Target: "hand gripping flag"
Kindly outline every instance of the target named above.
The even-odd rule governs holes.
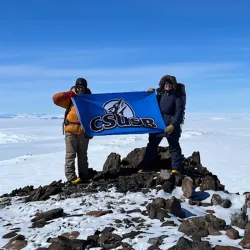
[[[77,112],[79,120],[84,129],[87,136],[117,135],[122,134],[134,134],[157,133],[162,133],[166,127],[159,109],[156,94],[143,91],[143,92],[108,93],[102,94],[86,94],[78,95],[72,99],[72,100]]]

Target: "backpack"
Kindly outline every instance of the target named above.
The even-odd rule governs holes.
[[[185,124],[184,123],[185,118],[186,102],[186,94],[185,85],[182,83],[177,83],[176,92],[178,96],[182,99],[183,107],[183,116],[181,121],[181,125]]]

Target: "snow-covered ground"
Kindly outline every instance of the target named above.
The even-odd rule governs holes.
[[[80,231],[79,239],[85,239],[89,235],[93,234],[97,229],[101,230],[113,223],[115,219],[128,219],[132,217],[144,217],[145,223],[151,225],[141,237],[124,240],[130,244],[137,250],[145,250],[151,245],[147,243],[149,238],[167,234],[168,236],[161,245],[162,249],[167,249],[175,244],[177,239],[183,235],[174,227],[162,227],[159,220],[151,220],[147,217],[136,213],[128,215],[119,213],[121,208],[128,210],[138,208],[145,209],[142,205],[145,201],[149,201],[154,197],[160,197],[169,198],[173,195],[183,200],[181,188],[176,188],[172,194],[167,194],[162,191],[158,193],[154,190],[146,194],[136,193],[119,194],[112,189],[107,193],[101,192],[73,199],[59,200],[57,196],[44,202],[20,203],[22,202],[14,197],[12,206],[0,209],[0,248],[9,241],[1,237],[15,227],[21,227],[20,234],[24,235],[29,243],[23,250],[33,250],[40,246],[46,247],[50,244],[45,241],[50,237],[55,237],[65,232]],[[181,140],[182,149],[185,156],[191,155],[193,151],[200,151],[202,162],[211,172],[215,173],[230,192],[240,192],[241,195],[228,195],[222,192],[217,192],[224,198],[230,198],[233,206],[229,209],[225,209],[219,206],[205,207],[189,206],[187,202],[182,203],[182,208],[195,215],[204,215],[207,209],[213,209],[216,216],[225,219],[229,225],[231,214],[238,212],[244,203],[245,197],[241,194],[245,191],[250,191],[249,181],[250,169],[250,115],[214,115],[188,114],[185,123]],[[0,119],[0,194],[9,193],[12,189],[29,185],[37,186],[48,184],[54,180],[64,179],[64,140],[61,127],[62,119],[43,119],[36,117],[17,117],[19,118]],[[120,153],[123,157],[136,147],[144,147],[147,142],[147,135],[127,135],[125,136],[116,136],[96,137],[90,142],[89,153],[90,167],[101,171],[104,162],[110,152]],[[38,211],[45,211],[55,208],[62,207],[67,214],[85,214],[91,210],[107,209],[111,201],[113,213],[98,218],[85,215],[78,217],[60,218],[42,228],[36,229],[30,228],[32,216]],[[209,236],[209,241],[214,244],[237,246],[240,240],[231,240],[224,233],[219,236]],[[126,233],[134,229],[121,227],[114,232],[120,235]],[[181,223],[173,215],[170,219],[179,225]],[[163,140],[161,145],[167,145],[167,141]],[[242,236],[244,231],[237,228]],[[211,196],[205,202],[210,202]],[[13,225],[7,227],[8,222]],[[65,228],[60,225],[69,225]],[[212,195],[214,191],[208,191]]]
[[[65,147],[62,132],[62,119],[51,119],[47,116],[42,117],[28,116],[14,118],[6,119],[0,119],[0,194],[8,192],[15,188],[24,186],[28,184],[36,187],[40,185],[44,185],[59,179],[65,180],[64,173],[64,153]],[[186,156],[191,155],[193,151],[200,151],[201,154],[202,164],[219,177],[222,182],[230,192],[243,192],[250,189],[249,183],[250,167],[250,156],[249,152],[250,144],[250,114],[242,115],[227,115],[199,114],[187,114],[182,136],[181,141],[183,152]],[[96,137],[91,140],[89,147],[89,159],[90,167],[97,170],[101,170],[104,162],[109,154],[113,152],[119,153],[123,157],[136,147],[142,147],[147,145],[147,134],[142,135],[129,135]],[[160,145],[167,146],[167,141],[164,139]]]

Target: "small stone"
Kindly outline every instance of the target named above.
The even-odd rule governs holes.
[[[168,226],[178,226],[173,222],[175,221],[165,221],[161,226],[161,227]]]
[[[216,212],[213,210],[206,210],[205,212],[209,214],[214,214]]]
[[[229,238],[234,240],[239,239],[239,233],[236,229],[232,228],[231,228],[227,229],[227,230],[226,234]]]
[[[11,231],[13,232],[10,232],[6,234],[3,236],[1,237],[4,239],[9,239],[14,237],[18,235],[17,234],[16,231]]]
[[[245,231],[243,239],[240,243],[240,245],[244,248],[250,248],[250,222],[248,222],[245,228]]]
[[[188,198],[192,197],[193,191],[193,180],[189,177],[185,177],[182,182],[182,187],[183,195],[187,198]]]
[[[87,214],[87,215],[96,217],[100,217],[110,213],[113,213],[112,210],[108,210],[104,211],[100,210],[101,211],[89,211]]]

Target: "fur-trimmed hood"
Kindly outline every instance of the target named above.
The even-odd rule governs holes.
[[[177,85],[177,81],[175,77],[170,75],[164,75],[161,79],[159,83],[159,87],[162,88],[163,88],[166,82],[171,82],[173,85],[173,87],[176,91]]]

